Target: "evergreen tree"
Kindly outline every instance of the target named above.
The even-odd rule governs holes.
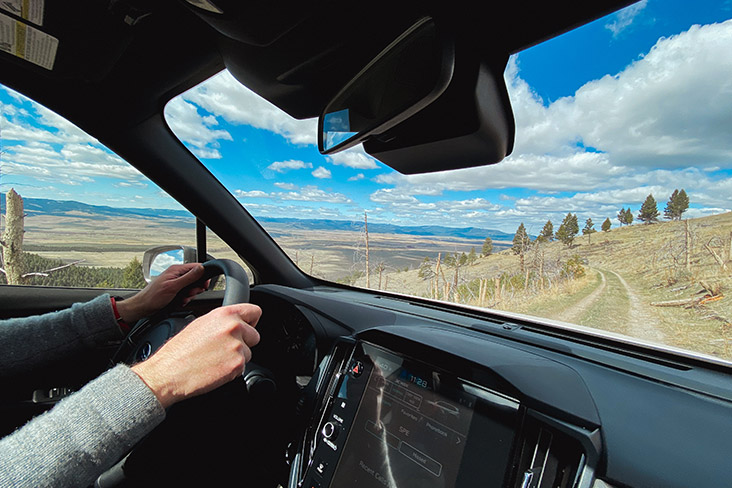
[[[476,251],[474,247],[471,247],[471,249],[467,257],[467,263],[470,265],[474,264],[477,259],[477,255]]]
[[[625,211],[625,220],[627,225],[631,225],[633,223],[634,219],[634,217],[630,207]]]
[[[688,209],[689,203],[689,199],[684,189],[679,190],[675,189],[671,195],[664,211],[664,218],[671,220],[681,220],[682,214]]]
[[[597,231],[592,227],[594,227],[594,223],[593,223],[591,218],[588,218],[585,223],[585,226],[582,231],[583,235],[588,235],[593,233]]]
[[[528,248],[530,243],[530,239],[526,231],[523,223],[521,223],[516,232],[514,236],[513,241],[512,251],[516,254],[521,254],[525,252]]]
[[[128,288],[139,289],[144,288],[146,284],[142,270],[142,264],[136,256],[123,270],[122,288]]]
[[[681,220],[682,214],[688,210],[690,201],[688,196],[684,189],[680,189],[678,196],[678,200],[676,203],[677,216],[677,220]]]
[[[493,246],[492,241],[490,237],[486,237],[482,247],[481,255],[485,257],[486,256],[488,256],[492,254]]]
[[[541,242],[546,242],[554,240],[554,236],[553,225],[551,221],[552,220],[548,220],[542,229],[537,239]]]
[[[626,212],[625,208],[621,208],[617,215],[617,219],[621,225],[621,226],[627,224],[628,224],[627,219]]]
[[[652,195],[653,194],[649,194],[642,205],[639,211],[638,218],[641,221],[647,224],[657,222],[659,214],[656,201]]]
[[[563,220],[563,221],[555,235],[557,239],[567,246],[571,247],[574,239],[579,231],[578,222],[576,214],[568,213]]]
[[[418,277],[425,280],[433,278],[436,275],[432,268],[432,261],[427,255],[420,265],[418,273]]]
[[[607,232],[610,230],[612,225],[610,219],[608,218],[606,218],[601,227],[602,231]]]
[[[591,244],[591,237],[592,233],[594,233],[597,231],[592,227],[594,227],[594,223],[593,223],[591,218],[588,218],[585,223],[585,226],[582,231],[583,235],[587,235],[588,237],[588,244]]]

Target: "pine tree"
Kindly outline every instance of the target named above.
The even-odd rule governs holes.
[[[601,227],[602,231],[607,232],[611,229],[612,224],[610,220],[610,218],[606,218]]]
[[[530,239],[526,231],[523,223],[521,223],[516,232],[514,236],[513,241],[512,251],[516,254],[521,254],[525,252],[528,248],[530,243]]]
[[[625,220],[627,225],[631,225],[633,223],[634,219],[634,217],[630,207],[625,211]]]
[[[471,247],[470,251],[467,257],[467,263],[470,265],[474,264],[477,259],[477,255],[476,251],[474,247]]]
[[[585,226],[582,231],[584,236],[585,235],[590,234],[596,232],[594,228],[594,224],[591,218],[588,218],[585,223]]]
[[[592,227],[594,227],[594,223],[593,223],[591,218],[588,218],[585,223],[585,226],[582,231],[583,235],[587,235],[588,237],[588,243],[591,244],[591,234],[596,232],[596,230]]]
[[[490,237],[486,237],[482,247],[481,255],[485,257],[491,255],[493,250],[493,246],[492,241]]]
[[[664,218],[671,220],[681,220],[682,214],[688,209],[689,203],[689,199],[684,189],[679,190],[675,189],[671,195],[664,211]]]
[[[621,208],[617,215],[617,219],[621,225],[621,226],[627,224],[628,224],[627,219],[626,212],[625,208]]]
[[[676,204],[677,214],[677,220],[681,220],[682,214],[688,210],[690,201],[688,196],[684,189],[680,189],[678,196],[678,200]]]
[[[132,261],[124,268],[123,273],[122,287],[127,288],[140,289],[145,287],[146,283],[143,276],[142,265],[138,258],[134,257]]]
[[[664,218],[671,220],[675,220],[675,208],[674,210],[675,202],[678,197],[678,189],[675,189],[672,193],[670,197],[664,210]]]
[[[639,220],[647,224],[657,222],[659,214],[656,201],[652,195],[653,194],[649,194],[639,210],[638,219]]]
[[[568,213],[563,220],[563,221],[555,235],[562,243],[570,247],[572,244],[575,237],[579,231],[578,222],[576,214]]]
[[[537,239],[541,242],[548,242],[554,240],[554,234],[553,225],[551,221],[552,220],[548,220],[542,229]]]

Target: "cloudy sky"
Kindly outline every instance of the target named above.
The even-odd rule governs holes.
[[[320,156],[316,146],[316,120],[295,120],[237,83],[226,71],[168,103],[165,116],[176,134],[255,216],[360,219],[367,210],[370,221],[486,227],[513,233],[521,221],[535,235],[549,218],[557,225],[567,212],[577,213],[582,222],[590,216],[598,227],[607,216],[614,220],[619,208],[631,206],[635,214],[648,193],[655,196],[661,212],[673,189],[684,188],[691,198],[690,218],[732,210],[732,19],[732,1],[646,1],[512,57],[505,73],[517,127],[514,153],[497,165],[408,177],[395,172],[357,148],[330,156]],[[30,196],[75,199],[89,203],[125,206],[169,207],[156,187],[80,131],[9,90],[0,90],[3,149],[0,188],[5,192],[11,185]]]

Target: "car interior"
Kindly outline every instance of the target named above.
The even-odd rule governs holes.
[[[70,120],[144,174],[195,216],[199,227],[211,229],[246,262],[251,276],[227,260],[210,260],[206,276],[225,275],[226,288],[202,293],[186,309],[170,308],[138,324],[124,342],[100,351],[96,357],[72,358],[49,367],[0,378],[0,428],[4,436],[55,403],[54,396],[31,402],[32,391],[79,387],[116,362],[133,363],[144,358],[195,317],[224,304],[248,301],[262,307],[261,340],[243,376],[223,388],[172,407],[164,423],[97,480],[97,486],[248,486],[302,488],[351,487],[448,487],[479,486],[543,488],[727,486],[732,478],[732,384],[728,362],[578,329],[558,328],[539,319],[334,283],[304,273],[240,203],[172,132],[163,115],[168,101],[226,68],[242,84],[297,119],[319,118],[319,145],[324,154],[362,143],[366,152],[404,175],[498,163],[512,152],[516,128],[503,76],[509,56],[629,5],[629,0],[524,4],[518,1],[481,7],[469,2],[371,2],[359,6],[320,2],[288,4],[238,2],[231,0],[100,1],[45,2],[42,31],[58,40],[52,69],[0,51],[0,82]],[[125,296],[134,291],[4,285],[0,290],[0,318],[22,317],[56,310],[108,293]],[[206,261],[205,231],[186,259]],[[402,68],[400,83],[390,86],[388,74]],[[350,125],[339,116],[350,112]]]

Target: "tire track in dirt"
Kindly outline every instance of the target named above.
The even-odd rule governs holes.
[[[628,312],[627,329],[626,335],[636,338],[652,342],[661,343],[665,343],[665,334],[654,325],[658,320],[642,301],[637,294],[621,275],[613,271],[607,271],[616,276],[625,289],[630,303],[630,308]]]
[[[599,270],[594,270],[600,275],[601,281],[598,287],[587,296],[572,306],[566,309],[555,318],[558,320],[570,323],[579,323],[580,318],[584,316],[587,312],[593,306],[606,290],[607,281],[604,273]]]

